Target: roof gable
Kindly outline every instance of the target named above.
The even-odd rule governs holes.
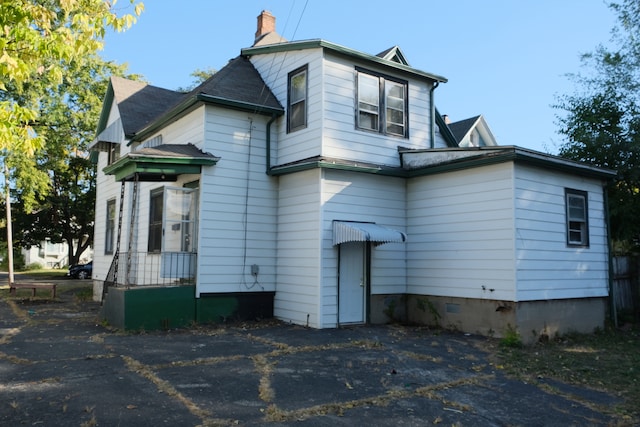
[[[217,72],[204,82],[190,92],[187,96],[192,96],[198,94],[203,94],[218,98],[249,104],[257,105],[277,109],[282,109],[283,107],[269,88],[253,65],[246,57],[238,56],[230,61],[227,65]]]
[[[407,66],[411,66],[406,59],[400,48],[396,45],[376,55],[377,56],[386,60],[396,62]]]
[[[111,83],[114,94],[114,99],[117,105],[120,115],[125,136],[130,137],[146,126],[172,106],[185,97],[184,93],[161,88],[141,82],[126,79],[118,77],[111,77]]]
[[[463,140],[465,136],[469,133],[480,117],[480,115],[473,117],[455,122],[453,122],[448,125],[451,131],[455,137],[458,143]]]

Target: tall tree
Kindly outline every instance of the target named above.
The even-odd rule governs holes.
[[[558,154],[570,159],[588,162],[595,165],[616,170],[619,175],[607,187],[610,212],[611,235],[618,251],[625,251],[636,245],[640,237],[640,224],[637,220],[640,214],[640,3],[634,0],[625,0],[609,5],[618,17],[618,25],[612,31],[613,35],[610,46],[599,45],[593,52],[582,55],[583,72],[570,75],[577,88],[575,93],[558,97],[556,108],[564,112],[558,115],[559,133],[566,138]]]
[[[43,99],[50,91],[63,83],[67,65],[72,62],[79,64],[102,48],[104,36],[108,28],[121,31],[131,26],[143,9],[142,3],[131,0],[132,13],[119,16],[116,12],[116,0],[0,0],[0,73],[3,77],[0,83],[0,151],[5,157],[16,152],[23,156],[21,166],[27,166],[28,159],[44,146],[46,139],[33,125],[39,122]],[[17,178],[18,184],[23,183],[38,188],[46,185],[47,181],[39,173],[34,181],[27,170]]]
[[[96,52],[102,48],[104,35],[108,29],[121,31],[131,26],[143,9],[143,4],[135,0],[128,0],[130,13],[120,14],[123,9],[116,5],[117,0],[0,0],[0,73],[3,77],[0,83],[0,152],[20,205],[27,214],[41,213],[43,226],[59,225],[48,237],[57,240],[64,235],[65,240],[73,239],[68,229],[85,235],[80,222],[92,226],[92,219],[81,219],[82,199],[92,195],[92,170],[79,155],[87,146],[86,128],[95,129],[94,97],[101,92],[95,87],[108,68],[97,56]],[[74,203],[79,203],[72,213]]]

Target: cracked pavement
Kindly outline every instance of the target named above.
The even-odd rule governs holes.
[[[399,426],[449,425],[466,426],[530,426],[609,425],[617,423],[603,409],[616,403],[616,398],[601,392],[553,382],[530,384],[508,377],[492,363],[489,338],[411,327],[391,325],[315,330],[271,321],[220,326],[200,326],[185,330],[126,333],[110,330],[97,321],[98,303],[75,301],[72,294],[62,292],[57,302],[40,303],[0,299],[0,425],[85,426],[286,426],[335,426],[346,425]]]

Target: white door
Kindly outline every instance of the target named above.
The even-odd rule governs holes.
[[[365,323],[366,274],[365,261],[365,243],[361,242],[347,242],[340,245],[339,300],[339,324],[360,323]]]

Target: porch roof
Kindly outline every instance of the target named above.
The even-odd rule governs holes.
[[[407,235],[403,232],[372,223],[344,221],[333,221],[333,242],[334,246],[342,243],[358,241],[359,242],[372,242],[377,245],[396,242],[401,243],[406,241]]]
[[[136,175],[140,181],[175,181],[180,174],[200,174],[202,165],[215,165],[220,158],[202,151],[192,144],[164,144],[156,147],[143,148],[127,154],[111,165],[104,168],[104,174],[109,175],[114,175],[117,181],[132,181]]]

